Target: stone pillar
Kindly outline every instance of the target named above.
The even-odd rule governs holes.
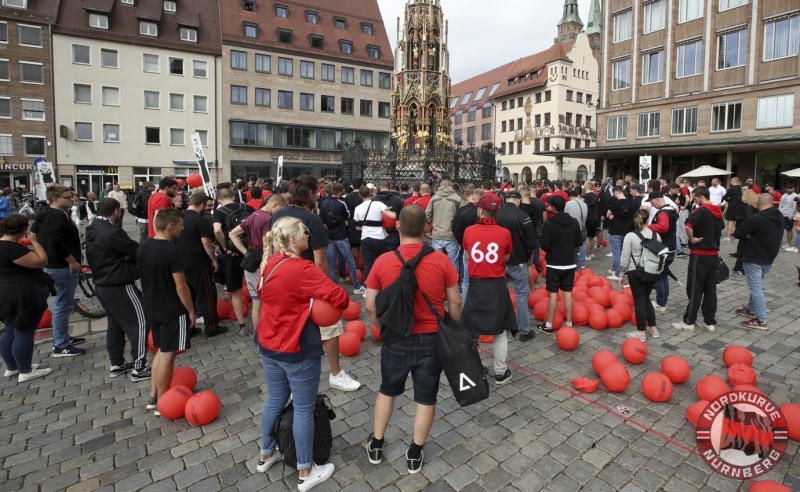
[[[726,162],[726,171],[732,172],[733,157],[733,153],[731,148],[727,149]],[[731,174],[728,174],[725,179],[725,186],[726,188],[730,187]]]
[[[556,156],[557,178],[558,180],[562,180],[563,176],[563,167],[564,163],[563,160],[563,156]]]
[[[603,173],[602,178],[605,179],[608,177],[608,159],[605,155],[603,158]]]
[[[658,157],[657,170],[656,175],[650,177],[653,179],[659,179],[662,175],[662,168],[663,170],[662,164],[664,157],[663,152],[659,152],[657,156]]]

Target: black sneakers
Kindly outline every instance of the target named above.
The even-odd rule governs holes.
[[[548,334],[549,335],[554,333],[555,331],[551,326],[549,329],[545,323],[536,325],[537,330],[542,333],[544,334]]]
[[[53,350],[52,357],[71,357],[83,355],[87,351],[84,349],[77,348],[72,345],[67,346],[59,349],[55,348]]]
[[[228,327],[224,326],[218,326],[214,331],[210,332],[206,332],[205,336],[206,336],[207,339],[210,338],[226,333],[228,331]]]
[[[382,445],[379,447],[373,447],[373,443],[375,439],[373,434],[371,433],[368,437],[366,444],[366,449],[370,463],[377,465],[381,463],[383,455],[382,450]]]
[[[130,362],[125,362],[120,366],[116,366],[112,365],[110,371],[110,377],[113,378],[123,375],[133,370],[133,366]]]
[[[424,449],[421,449],[419,458],[415,459],[409,458],[408,452],[407,450],[406,456],[408,471],[411,474],[416,474],[420,472],[423,464],[424,454]]]
[[[140,371],[133,370],[131,374],[131,381],[134,382],[148,380],[150,380],[152,375],[151,372],[151,368],[147,367]]]
[[[149,397],[147,402],[146,409],[151,410],[153,410],[157,408],[157,397]]]
[[[70,336],[70,344],[73,345],[79,345],[85,343],[85,338],[79,337],[74,337]]]
[[[506,371],[501,375],[496,375],[495,377],[495,381],[497,385],[502,385],[511,381],[512,377],[512,375],[510,369],[506,369]]]
[[[202,333],[203,332],[200,328],[194,327],[189,332],[189,337],[192,338]]]
[[[535,332],[531,331],[527,333],[520,333],[519,337],[520,341],[525,342],[532,340],[535,338]]]

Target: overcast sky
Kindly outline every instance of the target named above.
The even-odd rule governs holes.
[[[451,76],[454,84],[519,58],[550,48],[557,31],[556,25],[562,17],[564,0],[441,0],[445,18],[449,23],[449,44]],[[393,49],[396,41],[397,16],[401,17],[401,25],[406,0],[378,0],[388,35]],[[590,0],[578,0],[580,16],[584,26],[588,21]]]

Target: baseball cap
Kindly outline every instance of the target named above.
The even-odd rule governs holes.
[[[630,189],[636,190],[636,191],[640,192],[642,191],[642,187],[640,184],[636,183],[630,185]]]
[[[552,184],[559,188],[563,187],[562,186],[562,181],[560,180],[554,180],[556,181],[552,181]]]
[[[368,182],[367,187],[372,190],[375,189],[375,185],[371,183],[369,183]]]
[[[774,183],[770,182],[769,182],[764,185],[765,189],[767,187],[773,187],[774,189]]]
[[[786,189],[794,189],[795,187],[795,185],[791,183],[787,183],[785,186]]]
[[[481,208],[488,211],[496,211],[500,208],[501,204],[500,200],[498,196],[492,193],[487,193],[479,200],[477,205]]]
[[[106,182],[105,185],[106,186],[108,186],[112,184],[110,182]]]
[[[652,192],[648,194],[648,197],[646,201],[651,201],[649,200],[655,199],[664,198],[664,197],[663,193],[659,192]]]
[[[288,184],[284,184],[280,186],[279,186],[277,190],[278,195],[279,194],[288,193],[290,190],[290,188]]]
[[[523,198],[522,197],[521,193],[517,191],[509,191],[507,195],[508,198],[519,199]]]
[[[566,202],[563,197],[556,195],[549,197],[548,203],[559,212],[563,212],[565,208]]]

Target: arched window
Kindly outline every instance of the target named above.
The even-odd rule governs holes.
[[[539,166],[536,172],[536,179],[539,180],[543,180],[547,179],[548,175],[548,171],[546,167],[544,166]]]
[[[531,183],[533,180],[533,175],[532,171],[529,166],[528,168],[527,166],[523,168],[521,175],[521,181],[525,182],[527,184]]]
[[[586,166],[582,165],[580,165],[577,170],[577,180],[583,182],[587,180],[588,175]]]
[[[511,179],[510,170],[504,166],[503,171],[504,178],[509,180]]]

